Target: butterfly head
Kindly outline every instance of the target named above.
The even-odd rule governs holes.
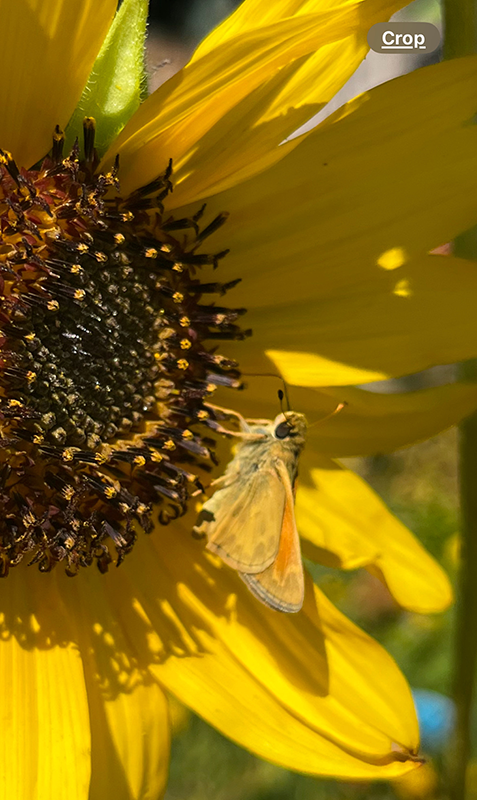
[[[304,446],[307,429],[307,422],[305,416],[300,413],[291,411],[279,414],[275,419],[273,425],[274,432],[273,434],[276,439],[283,440],[291,440],[301,448]]]

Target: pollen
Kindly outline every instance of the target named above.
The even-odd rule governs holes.
[[[175,219],[164,212],[163,202],[173,187],[172,162],[148,185],[127,196],[121,195],[119,163],[109,173],[95,173],[94,120],[85,120],[83,156],[78,145],[63,159],[63,133],[56,127],[51,154],[34,170],[19,168],[10,153],[0,150],[0,307],[0,575],[23,561],[46,573],[60,564],[71,577],[93,564],[104,574],[111,564],[119,565],[131,550],[140,532],[150,533],[185,513],[201,485],[199,477],[217,462],[217,411],[206,402],[218,386],[233,389],[242,387],[239,365],[216,351],[220,340],[242,340],[251,333],[236,324],[244,310],[216,304],[239,280],[202,284],[199,270],[206,266],[218,267],[228,251],[209,252],[204,242],[227,220],[225,212],[209,220],[204,206],[189,219]]]
[[[148,258],[156,259],[158,256],[158,252],[156,248],[148,247],[144,252],[145,257]]]

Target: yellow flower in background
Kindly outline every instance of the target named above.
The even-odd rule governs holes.
[[[403,605],[415,610],[440,610],[451,598],[442,571],[360,480],[333,459],[346,455],[380,452],[423,438],[459,420],[477,405],[476,387],[458,384],[408,395],[377,395],[345,387],[475,355],[475,319],[470,306],[477,281],[471,264],[426,253],[475,222],[477,155],[473,119],[476,60],[440,64],[371,91],[309,133],[278,146],[328,101],[366,54],[366,30],[398,9],[399,3],[282,0],[270,6],[248,0],[200,45],[189,64],[140,106],[96,167],[93,120],[86,121],[84,148],[63,154],[63,136],[111,23],[116,1],[25,0],[0,6],[3,33],[0,136],[2,264],[1,463],[1,551],[4,580],[0,586],[4,796],[23,798],[154,798],[164,790],[170,744],[166,689],[231,738],[277,764],[310,773],[364,779],[397,777],[413,767],[419,739],[412,699],[402,674],[381,647],[339,613],[308,577],[304,607],[298,615],[279,615],[258,604],[239,579],[191,538],[192,514],[179,519],[197,485],[198,468],[213,462],[215,420],[207,401],[219,385],[223,404],[260,416],[275,416],[275,383],[268,378],[247,378],[248,390],[235,394],[242,373],[281,370],[293,388],[293,405],[313,422],[346,400],[346,410],[312,429],[297,501],[298,520],[308,556],[344,568],[367,567],[380,576]],[[138,104],[123,63],[102,50],[79,108],[97,119],[102,150]],[[132,21],[129,37],[146,6],[132,1],[122,4]],[[117,113],[107,105],[115,92],[134,98]],[[245,307],[253,336],[239,327]],[[111,79],[101,103],[102,71]]]
[[[393,787],[398,797],[404,800],[411,800],[414,798],[421,800],[424,798],[432,798],[436,797],[438,788],[438,775],[432,764],[425,764],[419,769],[395,781]]]

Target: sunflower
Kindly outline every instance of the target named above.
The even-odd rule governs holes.
[[[449,586],[439,567],[362,481],[334,460],[340,456],[382,452],[430,435],[464,417],[477,403],[476,387],[456,384],[406,395],[370,394],[354,385],[476,355],[472,303],[477,277],[470,263],[427,253],[475,222],[476,134],[472,124],[477,61],[471,58],[426,69],[368,93],[307,134],[282,142],[327,102],[365,55],[367,29],[400,6],[380,0],[353,2],[286,0],[269,5],[248,0],[200,45],[188,66],[142,103],[140,60],[147,7],[143,1],[125,0],[111,27],[116,1],[23,0],[0,8],[3,32],[0,133],[1,393],[1,647],[4,796],[155,798],[165,789],[170,734],[167,690],[234,740],[273,762],[304,772],[355,778],[395,778],[417,764],[418,734],[411,694],[395,663],[380,646],[339,613],[307,576],[303,609],[295,615],[280,615],[257,602],[237,576],[191,537],[194,500],[227,448],[227,415],[215,401],[251,416],[275,416],[276,381],[250,373],[281,372],[293,387],[293,405],[315,422],[345,401],[346,409],[311,429],[296,510],[307,556],[348,570],[363,565],[379,576],[404,606],[421,611],[440,610],[451,600]]]

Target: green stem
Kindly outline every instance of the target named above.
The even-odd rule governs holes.
[[[466,772],[471,753],[471,715],[475,686],[475,678],[477,659],[477,413],[463,422],[460,428],[460,490],[462,530],[461,564],[459,579],[455,650],[454,695],[456,715],[450,779],[452,800],[464,800],[466,796]],[[475,380],[476,366],[472,363],[463,366],[467,376],[471,370]]]
[[[459,471],[462,543],[457,595],[454,675],[454,697],[456,709],[455,727],[449,762],[449,786],[451,800],[465,800],[467,766],[471,756],[471,718],[474,694],[477,662],[477,413],[461,424],[459,435]],[[443,0],[444,26],[445,35],[444,55],[446,59],[477,53],[477,0]],[[460,236],[455,242],[456,255],[473,259],[477,259],[477,228]],[[460,375],[461,380],[477,381],[477,360],[462,364]]]
[[[473,54],[477,52],[477,8],[474,0],[444,0],[443,5],[445,39],[444,44],[444,58],[446,59]]]

